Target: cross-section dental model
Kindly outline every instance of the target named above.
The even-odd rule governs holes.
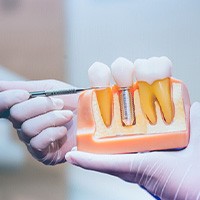
[[[113,77],[118,86],[121,91],[119,94],[119,98],[121,114],[121,119],[124,125],[127,126],[133,125],[135,119],[134,118],[134,112],[133,97],[131,93],[130,92],[130,88],[132,87],[133,83],[133,63],[126,59],[122,57],[120,57],[113,62],[111,66],[111,69]]]
[[[77,145],[79,150],[96,153],[118,153],[139,152],[168,149],[179,149],[187,146],[189,138],[189,117],[190,101],[186,86],[182,82],[171,77],[172,62],[166,57],[154,57],[147,59],[139,59],[134,62],[134,65],[129,61],[124,58],[118,58],[112,65],[112,74],[117,84],[111,87],[110,84],[110,69],[105,65],[101,63],[94,63],[88,71],[91,87],[102,86],[106,88],[102,90],[93,90],[83,92],[79,97],[78,114]],[[134,67],[134,73],[137,83],[132,83],[133,79],[133,65]],[[126,94],[123,98],[122,91],[123,86],[126,90]],[[124,113],[120,111],[124,108]]]

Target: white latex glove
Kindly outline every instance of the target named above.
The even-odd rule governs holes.
[[[196,200],[200,199],[200,103],[194,103],[191,108],[190,113],[191,119],[190,117],[191,133],[189,147],[179,151],[162,151],[143,153],[112,155],[98,155],[76,151],[72,151],[66,154],[66,159],[68,162],[86,169],[98,171],[116,176],[126,181],[138,184],[144,188],[153,195],[166,200]]]
[[[36,159],[45,164],[52,165],[66,161],[64,157],[69,150],[76,145],[75,135],[76,131],[76,112],[78,97],[78,95],[65,95],[57,97],[40,97],[29,99],[30,95],[29,94],[30,91],[36,91],[56,89],[64,89],[73,87],[65,83],[54,80],[46,80],[42,81],[0,81],[0,117],[8,118],[12,122],[14,127],[18,130],[18,135],[21,141],[25,143],[29,151]]]

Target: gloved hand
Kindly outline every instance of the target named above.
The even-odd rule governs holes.
[[[66,154],[66,159],[68,162],[86,169],[98,171],[116,176],[126,181],[138,184],[144,188],[153,195],[166,200],[181,200],[185,199],[190,200],[196,200],[200,199],[200,103],[194,103],[191,108],[190,113],[190,124],[191,126],[189,146],[183,150],[177,151],[159,151],[155,152],[141,153],[118,155],[97,155],[76,151],[72,151]]]
[[[29,99],[30,95],[29,94],[30,91],[35,91],[57,89],[64,89],[72,87],[72,86],[62,82],[54,80],[46,80],[42,81],[15,81],[11,82],[5,81],[0,81],[0,117],[6,118],[10,120],[18,131],[18,135],[21,141],[25,143],[29,151],[36,159],[45,164],[52,165],[66,161],[64,157],[69,150],[76,145],[75,133],[76,131],[76,111],[78,99],[78,95],[65,95],[53,97],[40,97]]]

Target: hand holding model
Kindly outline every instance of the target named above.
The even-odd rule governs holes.
[[[136,183],[143,187],[152,194],[166,200],[181,200],[185,199],[192,200],[196,200],[200,199],[200,175],[199,171],[200,167],[200,158],[199,160],[200,152],[200,103],[194,103],[191,108],[190,113],[190,123],[191,127],[190,136],[190,141],[188,146],[186,149],[179,151],[169,151],[151,152],[131,154],[111,155],[100,155],[76,151],[74,151],[67,153],[66,158],[68,162],[86,169],[93,170],[113,175],[132,183]]]
[[[199,185],[200,181],[200,176],[198,172],[200,164],[197,158],[200,152],[199,143],[197,140],[200,135],[200,129],[198,125],[200,118],[200,104],[194,104],[191,109],[191,135],[189,147],[181,151],[173,150],[167,150],[167,148],[176,148],[175,145],[180,149],[177,142],[186,141],[186,143],[181,144],[181,148],[185,147],[188,141],[189,121],[189,109],[190,105],[187,90],[182,83],[171,78],[171,61],[165,57],[158,58],[154,57],[149,59],[140,59],[135,62],[135,70],[141,104],[135,103],[136,123],[133,127],[124,125],[122,129],[117,123],[121,124],[119,120],[115,121],[116,110],[115,107],[111,125],[102,131],[107,133],[101,135],[102,129],[98,125],[101,121],[95,116],[100,114],[95,112],[95,106],[93,106],[93,112],[96,130],[87,128],[85,132],[82,128],[82,124],[78,125],[78,138],[80,133],[80,138],[77,143],[78,151],[73,151],[66,154],[66,159],[68,162],[86,169],[93,170],[116,176],[126,181],[139,184],[152,194],[162,199],[170,200],[195,199],[200,199],[200,193]],[[116,81],[118,86],[124,85],[117,80],[123,77],[122,73],[128,72],[119,67],[123,60],[123,66],[127,66],[125,59],[118,59],[112,66],[112,72]],[[152,147],[155,150],[162,149],[166,151],[161,151],[131,154],[117,154],[113,155],[105,153],[118,150],[122,153],[129,152],[128,150],[132,148],[133,152],[138,144],[138,150],[147,151]],[[143,112],[146,116],[147,126],[146,123],[139,123],[139,115],[141,118],[141,112],[137,113],[137,109],[141,106]],[[134,128],[138,124],[147,127],[147,132],[140,131],[134,132]],[[81,144],[89,131],[89,135],[94,134],[94,136],[90,137],[86,145]],[[132,146],[128,148],[129,143],[122,138],[128,138],[132,137]],[[132,135],[127,135],[126,129],[132,131]],[[111,131],[115,126],[115,131],[113,136]],[[177,86],[181,88],[174,93]],[[88,97],[81,96],[80,101],[85,98]],[[181,136],[176,141],[175,140],[177,136]],[[114,100],[114,106],[118,103]],[[162,114],[161,118],[159,115],[160,111]],[[154,140],[159,138],[155,144]],[[160,106],[156,108],[156,103]],[[101,122],[101,127],[105,126]],[[116,145],[119,149],[114,149]],[[124,118],[122,114],[122,123]],[[134,95],[137,94],[135,89]],[[149,141],[145,139],[149,137]],[[142,142],[134,142],[134,140]],[[132,73],[129,73],[130,78]],[[119,101],[124,100],[119,98]]]
[[[21,141],[25,143],[29,151],[36,159],[45,164],[52,165],[63,162],[65,161],[64,156],[69,150],[76,145],[75,132],[76,134],[76,110],[78,98],[78,95],[65,95],[57,97],[40,97],[29,99],[30,95],[29,92],[42,90],[65,89],[73,87],[60,81],[50,80],[43,81],[22,81],[18,82],[14,81],[13,82],[1,81],[0,84],[0,117],[7,118],[13,123],[13,125],[18,131],[18,135]]]
[[[93,170],[113,175],[132,183],[136,183],[143,187],[152,194],[166,200],[172,199],[176,200],[189,199],[193,200],[196,199],[200,199],[200,190],[199,186],[200,182],[200,172],[199,174],[200,164],[199,156],[200,154],[200,103],[194,103],[191,108],[191,114],[190,118],[191,132],[190,143],[186,149],[179,151],[169,151],[151,152],[131,154],[111,155],[100,155],[76,151],[67,152],[66,158],[68,162],[86,169]]]

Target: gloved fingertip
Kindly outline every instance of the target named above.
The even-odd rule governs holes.
[[[192,110],[200,109],[200,102],[194,102],[191,107],[191,111]]]
[[[65,156],[66,161],[69,162],[70,162],[70,153],[68,152]]]
[[[76,146],[72,148],[71,151],[77,151],[77,146]]]
[[[56,109],[62,109],[64,106],[64,101],[62,99],[58,98],[50,97]]]
[[[66,161],[71,164],[76,164],[76,162],[73,158],[71,154],[73,153],[69,152],[65,155],[65,157]]]
[[[195,119],[196,117],[199,118],[200,116],[200,103],[198,102],[196,102],[192,104],[190,111],[190,117],[192,121],[194,117]]]
[[[63,110],[63,115],[69,120],[71,120],[73,116],[73,112],[70,110]]]
[[[12,90],[12,95],[16,97],[18,100],[18,102],[20,102],[24,100],[28,100],[30,96],[30,93],[28,91],[24,90]]]

